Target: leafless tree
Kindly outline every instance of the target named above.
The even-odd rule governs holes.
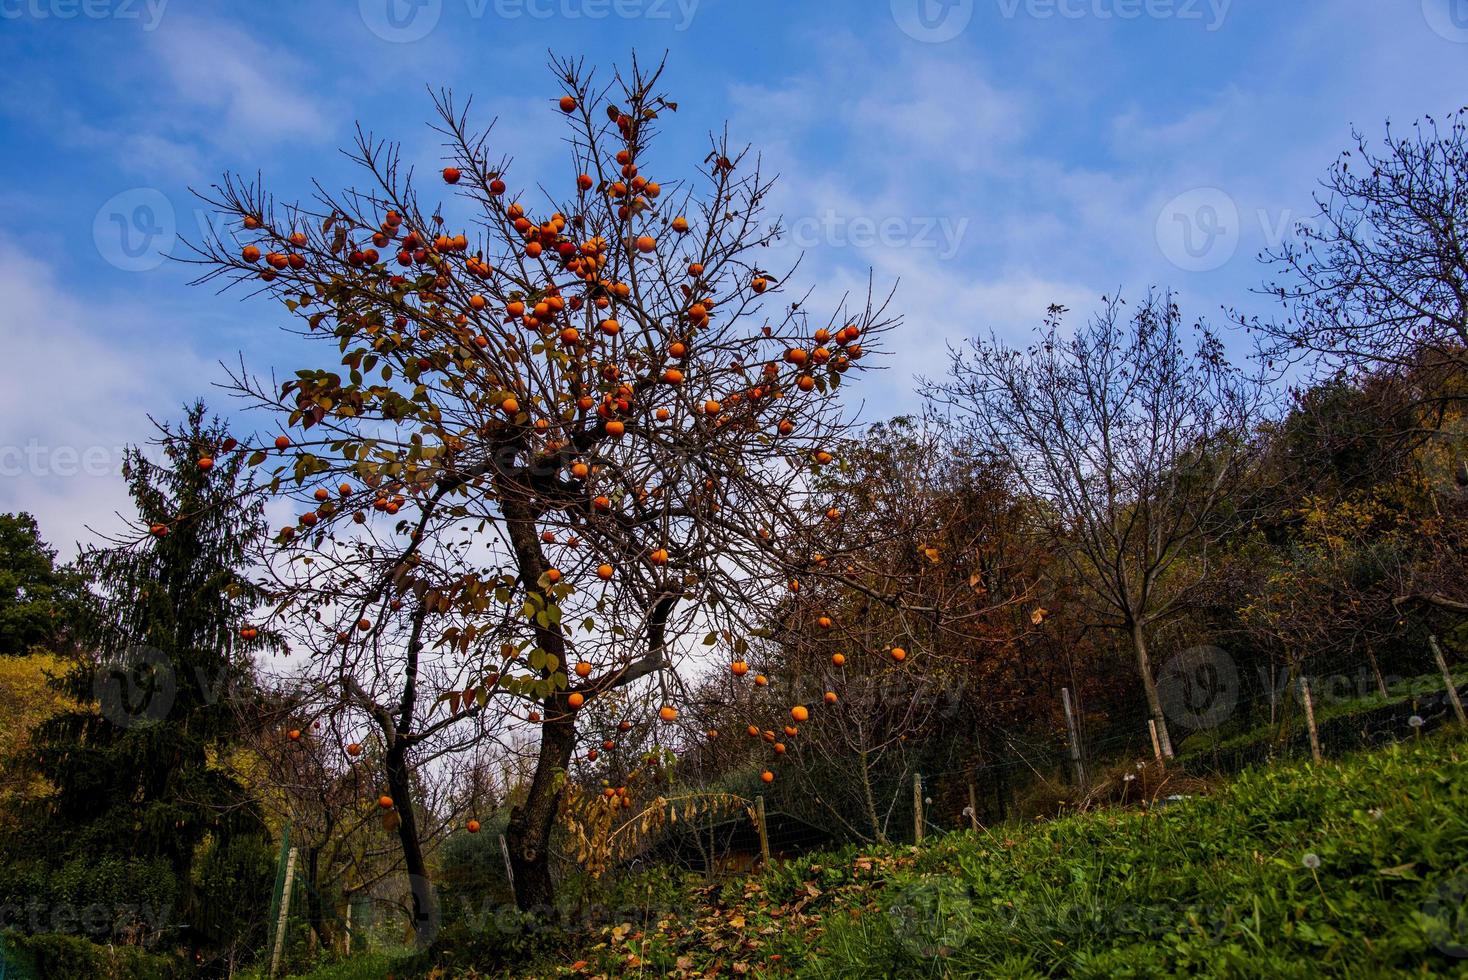
[[[1319,213],[1296,226],[1296,239],[1262,256],[1279,270],[1280,278],[1264,289],[1284,307],[1283,317],[1237,317],[1260,337],[1262,354],[1279,365],[1313,357],[1323,368],[1418,373],[1461,372],[1468,364],[1468,109],[1462,109],[1440,122],[1430,117],[1416,123],[1406,137],[1397,137],[1389,127],[1380,149],[1360,133],[1354,133],[1355,149],[1344,152],[1330,169],[1315,197]]]
[[[1264,403],[1264,386],[1229,366],[1218,339],[1199,324],[1197,348],[1185,347],[1182,318],[1170,294],[1150,294],[1128,321],[1121,300],[1108,299],[1100,313],[1072,335],[1063,329],[1064,308],[1051,307],[1038,340],[1025,351],[1007,347],[994,338],[974,340],[953,353],[950,374],[944,381],[924,381],[924,390],[955,428],[976,434],[1011,465],[1024,493],[1036,503],[1031,512],[1075,578],[1086,586],[1102,624],[1123,632],[1132,644],[1151,717],[1156,721],[1165,753],[1172,751],[1157,691],[1148,640],[1149,628],[1178,610],[1190,588],[1207,574],[1209,539],[1230,516],[1232,496],[1250,470],[1249,432]]]

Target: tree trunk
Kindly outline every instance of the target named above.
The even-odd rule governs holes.
[[[399,821],[397,829],[412,894],[412,920],[416,944],[425,949],[435,938],[439,921],[437,905],[419,837],[412,797],[410,771],[405,758],[405,748],[399,743],[388,750],[385,759],[385,773],[389,789]]]
[[[532,782],[525,800],[512,809],[505,836],[509,851],[516,903],[521,910],[551,909],[554,898],[554,885],[551,873],[549,847],[564,780],[575,744],[575,715],[564,692],[544,699],[539,753]],[[507,531],[517,558],[521,579],[531,591],[548,566],[540,545],[533,507],[516,484],[514,474],[503,474],[497,485],[501,492],[501,506],[507,522]],[[567,650],[559,622],[535,627],[538,644],[562,665],[567,667]]]
[[[521,910],[550,909],[554,899],[554,886],[551,875],[549,845],[562,790],[560,775],[567,770],[575,742],[574,716],[562,696],[558,696],[546,702],[539,754],[533,779],[525,801],[513,807],[505,837],[509,848],[516,903]]]
[[[1171,759],[1174,755],[1172,746],[1158,692],[1155,677],[1151,668],[1149,654],[1143,628],[1135,622],[1130,629],[1139,670],[1147,701],[1150,717],[1155,721],[1164,758]]]
[[[867,812],[867,816],[877,843],[885,846],[888,842],[876,810],[874,793],[871,781],[869,767],[869,754],[864,745],[859,751],[859,761],[864,801]]]

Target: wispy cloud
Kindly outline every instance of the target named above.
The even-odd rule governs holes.
[[[37,516],[46,537],[66,552],[74,542],[96,540],[87,525],[104,532],[121,526],[114,512],[127,503],[119,473],[122,446],[146,440],[149,431],[148,412],[172,413],[190,392],[173,389],[180,379],[198,379],[209,374],[209,366],[185,349],[149,343],[149,310],[122,302],[91,302],[61,284],[53,269],[31,257],[0,234],[0,332],[6,337],[6,383],[0,386],[0,511],[29,510]]]
[[[218,21],[193,21],[175,18],[148,38],[165,86],[165,97],[177,107],[208,118],[209,125],[190,127],[196,135],[230,151],[258,146],[261,141],[305,140],[312,143],[335,138],[337,128],[332,115],[320,98],[309,64],[278,43],[268,45],[241,29]]]

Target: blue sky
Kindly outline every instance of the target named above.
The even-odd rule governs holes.
[[[705,133],[727,121],[783,178],[775,203],[791,231],[785,257],[804,250],[803,275],[822,298],[893,280],[907,318],[885,372],[859,385],[871,419],[914,407],[913,375],[942,373],[944,344],[987,329],[1021,342],[1052,301],[1085,315],[1103,293],[1173,286],[1188,311],[1218,321],[1224,305],[1260,308],[1256,252],[1311,215],[1314,184],[1357,127],[1369,134],[1468,102],[1468,0],[868,0],[844,4],[762,0],[263,0],[0,0],[0,336],[0,510],[30,509],[65,553],[92,528],[116,527],[118,447],[147,437],[147,416],[176,417],[182,401],[201,394],[228,412],[218,361],[242,357],[253,369],[292,368],[298,352],[283,345],[279,309],[189,284],[194,269],[166,260],[208,220],[188,189],[206,187],[224,170],[263,174],[281,199],[306,195],[310,176],[341,187],[355,176],[340,154],[356,121],[406,144],[407,158],[431,167],[438,158],[427,85],[474,96],[477,119],[499,118],[496,133],[523,187],[557,177],[565,163],[546,52],[579,55],[600,66],[668,52],[666,87],[681,106],[660,149],[663,172],[685,172],[706,153]]]

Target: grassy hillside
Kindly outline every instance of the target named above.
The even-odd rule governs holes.
[[[440,976],[547,975],[898,977],[1186,976],[1297,977],[1468,975],[1468,740],[1446,733],[1312,767],[1303,764],[1251,771],[1213,795],[1139,809],[1104,811],[979,834],[955,834],[912,847],[844,850],[791,863],[756,878],[687,891],[645,929],[619,924],[574,937],[483,935],[439,947]],[[650,907],[669,907],[666,889],[648,883]],[[514,956],[497,964],[486,959],[495,949]],[[402,961],[399,975],[418,972]]]

